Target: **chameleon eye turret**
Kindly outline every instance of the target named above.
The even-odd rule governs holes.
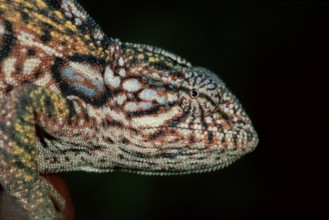
[[[191,68],[185,76],[184,80],[181,84],[179,88],[179,94],[180,104],[181,108],[185,111],[190,111],[194,114],[201,114],[205,116],[213,113],[218,106],[221,98],[220,95],[220,87],[218,83],[212,77],[210,71],[203,68]]]

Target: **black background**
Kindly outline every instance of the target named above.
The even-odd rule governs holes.
[[[184,57],[194,65],[207,67],[218,74],[241,101],[251,118],[260,137],[260,142],[255,151],[227,168],[216,172],[189,176],[153,177],[121,173],[96,174],[79,172],[64,174],[70,188],[75,206],[77,219],[262,219],[294,219],[304,217],[311,219],[323,219],[328,209],[328,185],[326,181],[328,174],[328,98],[328,30],[329,26],[328,3],[282,2],[255,2],[251,3],[235,2],[215,2],[205,1],[177,3],[160,1],[131,3],[97,0],[86,0],[81,2],[84,7],[108,35],[125,41],[155,45]]]

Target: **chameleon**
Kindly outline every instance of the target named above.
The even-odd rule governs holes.
[[[238,100],[218,75],[205,68],[194,66],[186,60],[168,51],[149,45],[122,42],[117,39],[107,36],[76,0],[0,0],[0,183],[4,189],[23,209],[28,219],[60,219],[60,211],[65,208],[65,200],[40,174],[74,171],[101,172],[122,171],[151,175],[175,175],[214,171],[227,166],[244,155],[254,150],[258,143],[258,136],[249,117]]]

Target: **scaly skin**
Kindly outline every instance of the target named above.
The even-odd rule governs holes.
[[[65,201],[48,182],[38,175],[42,173],[82,170],[98,172],[120,170],[145,174],[180,174],[195,173],[216,170],[228,165],[256,147],[258,140],[257,135],[247,115],[236,98],[216,75],[207,69],[195,67],[180,57],[155,47],[121,42],[106,36],[75,0],[0,0],[0,181],[1,185],[26,211],[27,216],[31,219],[59,219],[56,209],[60,211],[65,207]]]

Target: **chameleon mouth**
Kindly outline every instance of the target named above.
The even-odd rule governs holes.
[[[204,173],[219,170],[228,166],[246,154],[254,150],[258,140],[258,138],[255,143],[251,143],[249,146],[232,150],[227,149],[211,148],[198,149],[196,148],[192,149],[188,147],[183,147],[184,150],[176,148],[177,149],[169,149],[160,151],[153,149],[136,149],[132,150],[123,146],[119,148],[122,160],[118,161],[113,167],[112,171],[119,171],[131,173],[135,173],[145,175],[178,175]]]
[[[165,129],[169,128],[174,129],[180,129],[189,130],[204,131],[212,131],[216,132],[219,130],[217,129],[213,128],[215,129],[199,128],[184,127],[176,126],[160,126],[158,127],[154,127],[144,128],[147,129]]]
[[[160,127],[155,127],[145,128],[148,129],[163,128],[171,128],[184,129],[189,130],[204,131],[218,131],[218,128],[208,128],[200,126],[192,128],[193,127],[189,127],[173,126],[158,126]]]

